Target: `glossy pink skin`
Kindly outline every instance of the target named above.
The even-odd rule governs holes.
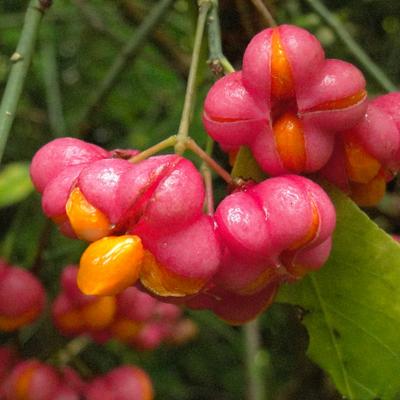
[[[116,159],[104,159],[92,163],[83,169],[79,175],[76,186],[80,189],[87,201],[93,206],[106,214],[112,224],[117,224],[120,220],[122,216],[122,211],[118,204],[117,192],[120,184],[121,177],[126,173],[135,168],[128,160]]]
[[[80,397],[78,393],[67,385],[62,385],[56,392],[53,396],[52,400],[80,400]]]
[[[385,113],[386,116],[390,116],[390,118],[397,127],[398,136],[400,136],[400,92],[394,92],[378,97],[372,101],[372,104],[380,110]],[[400,142],[395,156],[395,165],[396,169],[400,169]]]
[[[128,215],[131,220],[131,225],[135,224],[140,220],[154,229],[168,231],[181,228],[198,218],[202,213],[204,198],[204,186],[202,178],[198,171],[191,162],[179,156],[173,155],[152,157],[137,164],[122,177],[117,192],[117,203],[123,215]]]
[[[142,385],[137,375],[138,373],[145,374],[145,372],[136,367],[130,366],[120,366],[102,377],[96,379],[90,384],[89,384],[85,394],[85,399],[90,400],[143,400],[145,395],[142,391]]]
[[[42,209],[46,216],[50,218],[61,216],[66,216],[66,205],[71,191],[75,185],[75,183],[81,172],[87,164],[81,164],[77,165],[71,166],[65,168],[53,179],[47,184],[43,192],[42,199]]]
[[[335,133],[349,129],[359,122],[365,112],[367,103],[363,100],[349,108],[315,111],[314,107],[332,101],[340,100],[365,90],[365,81],[360,71],[349,63],[337,60],[325,60],[323,50],[315,37],[303,29],[287,25],[278,26],[281,42],[292,69],[297,107],[297,115],[302,122],[305,143],[306,163],[303,172],[310,173],[321,169],[327,162],[333,150]],[[203,120],[207,132],[227,151],[237,148],[244,145],[250,147],[256,160],[264,171],[271,175],[279,175],[290,173],[284,166],[277,152],[272,126],[271,111],[273,107],[271,96],[271,87],[270,60],[272,29],[266,29],[254,37],[246,49],[243,61],[243,71],[230,74],[217,81],[210,90],[205,101]]]
[[[17,317],[32,310],[38,310],[40,315],[45,303],[45,291],[40,281],[31,273],[27,270],[17,267],[8,267],[5,272],[0,276],[0,315],[8,317]]]
[[[35,368],[28,385],[28,398],[25,400],[54,400],[54,397],[59,387],[60,380],[56,372],[53,368],[33,359],[20,362],[13,370],[5,383],[6,400],[15,400],[15,391],[18,384],[18,381],[27,369]]]
[[[250,188],[244,192],[236,192],[225,198],[218,207],[215,214],[215,219],[219,236],[224,249],[222,262],[215,278],[217,285],[227,290],[238,293],[245,289],[268,269],[277,269],[281,263],[279,257],[283,251],[288,250],[295,244],[300,242],[306,237],[312,227],[313,213],[313,202],[317,210],[319,219],[318,230],[312,240],[301,248],[312,248],[327,240],[331,236],[335,226],[335,210],[329,198],[320,187],[308,179],[294,175],[272,178]],[[253,292],[262,290],[264,286],[260,284]],[[270,280],[263,283],[268,286]]]
[[[106,158],[108,157],[108,152],[98,146],[73,138],[66,137],[56,139],[48,143],[39,150],[32,159],[30,170],[32,180],[37,190],[42,193],[48,183],[53,179],[65,168],[72,165],[87,163]]]
[[[194,222],[180,230],[169,233],[160,233],[156,230],[151,229],[148,225],[144,224],[137,225],[132,232],[140,237],[145,248],[149,250],[155,257],[158,262],[167,270],[183,279],[187,278],[209,280],[217,271],[220,261],[221,256],[219,243],[215,233],[212,219],[210,217],[203,215]]]

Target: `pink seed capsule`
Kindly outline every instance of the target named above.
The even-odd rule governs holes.
[[[60,379],[57,373],[53,368],[34,359],[30,359],[22,362],[16,365],[4,384],[5,390],[5,399],[8,400],[22,399],[31,400],[52,400],[54,399],[60,384]]]
[[[78,139],[66,137],[53,140],[44,146],[37,152],[33,158],[30,169],[32,181],[39,192],[43,192],[47,184],[61,172],[66,167],[79,164],[91,162],[102,159],[107,158],[108,152],[97,146]]]
[[[115,369],[101,377],[94,380],[88,386],[85,395],[85,399],[90,400],[110,399],[127,400],[152,400],[154,397],[153,387],[149,376],[140,368],[132,366],[122,366]]]
[[[27,270],[17,267],[10,266],[5,269],[0,278],[0,330],[7,331],[13,331],[31,323],[38,318],[43,309],[45,301],[45,291],[39,280]]]
[[[225,198],[218,207],[215,214],[217,229],[223,250],[222,261],[214,280],[219,287],[239,295],[254,295],[269,285],[278,283],[285,278],[285,272],[282,268],[282,254],[287,251],[296,253],[300,250],[313,248],[330,238],[335,226],[335,210],[328,196],[318,185],[308,179],[294,175],[268,179],[241,192],[234,193]]]
[[[167,296],[181,297],[199,292],[204,285],[209,281],[216,272],[220,261],[220,246],[214,231],[213,221],[208,217],[203,215],[193,223],[179,230],[168,233],[158,232],[145,224],[137,225],[134,229],[133,233],[141,238],[144,248],[146,249],[140,276],[141,284],[150,291],[160,296]]]
[[[210,90],[205,101],[203,119],[206,130],[226,151],[235,150],[244,145],[249,147],[258,163],[265,172],[271,175],[280,175],[290,173],[308,173],[320,170],[327,162],[333,150],[335,134],[351,128],[360,121],[365,112],[366,104],[365,81],[360,71],[351,64],[337,60],[326,60],[322,49],[316,38],[306,31],[295,26],[283,25],[278,27],[264,30],[254,37],[246,49],[243,62],[243,71],[231,74],[216,82]]]
[[[191,162],[179,156],[173,155],[152,157],[137,164],[121,177],[116,197],[118,206],[123,216],[121,224],[125,222],[132,226],[141,220],[157,231],[169,231],[183,227],[198,218],[202,213],[204,198],[204,187],[201,175]]]

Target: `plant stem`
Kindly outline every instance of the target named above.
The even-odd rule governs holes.
[[[226,183],[231,184],[233,183],[233,179],[231,175],[224,169],[209,155],[191,138],[187,138],[185,142],[185,147],[191,150],[200,158],[223,179]]]
[[[196,86],[196,81],[201,49],[202,40],[204,33],[205,25],[208,13],[212,4],[212,0],[199,0],[199,13],[197,23],[191,63],[187,85],[183,109],[177,136],[177,142],[175,146],[175,152],[182,155],[186,147],[185,142],[188,136],[190,122],[194,101]]]
[[[165,15],[167,8],[171,5],[174,0],[160,0],[154,7],[135,32],[135,33],[131,39],[121,51],[107,73],[104,79],[89,97],[90,100],[79,121],[78,127],[89,121],[105,100],[117,82],[121,74],[131,62],[143,48],[143,43],[151,31]]]
[[[177,141],[177,135],[173,135],[149,148],[130,158],[128,161],[132,163],[137,163],[146,159],[151,156],[152,156],[169,147],[171,147],[175,145]]]
[[[396,85],[391,81],[385,73],[368,55],[362,48],[352,37],[347,30],[342,22],[319,0],[306,0],[309,5],[332,27],[342,41],[346,44],[348,48],[363,66],[375,79],[381,86],[384,90],[391,91],[396,91],[397,89]]]
[[[248,400],[266,400],[265,392],[264,377],[262,376],[258,367],[256,359],[261,349],[261,342],[258,319],[256,319],[248,323],[243,326],[244,333],[246,357],[245,361],[248,384]]]
[[[51,3],[38,0],[31,0],[26,13],[24,23],[18,44],[15,52],[11,57],[12,65],[0,106],[0,162],[4,153],[5,146],[14,120],[19,100],[31,61],[39,29],[40,23],[45,12]]]
[[[212,216],[214,213],[214,202],[213,185],[212,174],[210,169],[204,160],[200,168],[204,179],[206,196],[206,200],[205,207],[208,215]],[[214,141],[209,136],[207,139],[206,152],[211,158],[214,144]]]
[[[67,343],[67,345],[58,352],[55,357],[58,366],[64,366],[68,364],[72,360],[82,351],[86,348],[91,341],[89,337],[85,336],[79,336]]]
[[[64,119],[58,71],[56,46],[55,31],[53,23],[49,23],[46,33],[43,37],[41,49],[42,66],[43,74],[43,79],[45,87],[49,124],[52,132],[54,136],[59,137],[66,136],[67,132],[66,124]]]
[[[96,10],[88,1],[84,0],[73,0],[73,2],[79,10],[82,16],[93,30],[98,32],[104,36],[107,37],[119,46],[124,44],[124,40],[110,30],[104,22],[101,17],[96,11]]]
[[[208,40],[210,57],[208,62],[214,74],[218,76],[222,73],[230,73],[235,71],[233,67],[223,53],[222,46],[220,25],[218,13],[218,0],[215,0],[211,11],[208,20]]]
[[[251,0],[253,4],[261,14],[264,18],[269,26],[273,27],[277,26],[277,24],[271,13],[267,7],[264,3],[263,0]]]

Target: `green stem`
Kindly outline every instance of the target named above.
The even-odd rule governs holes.
[[[167,8],[172,4],[174,0],[160,0],[154,7],[135,32],[135,34],[118,55],[106,75],[104,79],[89,97],[90,100],[79,121],[78,127],[90,120],[108,96],[122,74],[129,64],[143,48],[143,44],[152,30],[160,21],[165,15]]]
[[[206,196],[205,208],[208,215],[212,216],[214,213],[214,201],[213,186],[212,173],[206,161],[203,162],[200,168],[203,176],[205,186]],[[213,150],[214,142],[209,135],[207,138],[207,143],[205,152],[211,159]]]
[[[54,136],[59,137],[66,136],[67,132],[66,124],[64,119],[59,78],[57,60],[56,42],[54,25],[51,23],[47,29],[42,41],[41,51],[43,78],[45,89],[48,114],[49,122],[51,130]]]
[[[1,161],[9,134],[15,117],[19,100],[31,61],[39,29],[40,23],[45,12],[51,4],[38,0],[31,0],[26,13],[24,23],[18,44],[15,52],[11,57],[12,66],[10,72],[6,86],[0,106],[0,161]]]
[[[146,159],[151,156],[152,156],[169,147],[171,147],[175,145],[177,141],[177,139],[176,135],[172,135],[166,139],[145,150],[134,156],[129,159],[129,162],[133,163],[137,163],[142,161]]]
[[[89,337],[85,336],[78,336],[67,343],[65,347],[58,351],[54,358],[57,365],[60,366],[64,366],[71,362],[77,356],[88,346],[91,341]]]
[[[179,154],[183,153],[185,149],[185,142],[188,136],[191,116],[193,108],[196,88],[196,81],[200,55],[201,46],[204,33],[205,25],[208,13],[212,5],[212,0],[199,0],[199,12],[194,43],[191,63],[187,85],[183,109],[177,136],[177,143],[175,146],[175,152]]]
[[[277,26],[277,24],[271,13],[267,7],[262,0],[251,0],[253,4],[264,18],[269,26],[273,27]]]
[[[205,151],[191,138],[187,138],[183,144],[185,149],[189,149],[193,152],[202,160],[222,178],[226,183],[230,185],[234,183],[232,176],[223,168]]]
[[[306,0],[309,5],[332,27],[342,41],[346,44],[348,48],[363,66],[375,79],[381,86],[384,89],[388,91],[396,91],[397,89],[396,85],[389,79],[385,73],[368,55],[362,48],[352,37],[347,30],[342,22],[319,0]]]
[[[212,71],[218,76],[222,73],[230,73],[235,71],[233,67],[223,53],[222,46],[220,25],[218,13],[218,0],[215,0],[211,11],[208,20],[208,40],[210,57],[208,62],[211,67]]]
[[[245,348],[246,353],[245,356],[245,361],[248,385],[248,400],[266,400],[264,378],[261,373],[261,370],[258,365],[257,358],[261,350],[261,342],[258,319],[256,319],[244,325],[243,330],[244,330]]]

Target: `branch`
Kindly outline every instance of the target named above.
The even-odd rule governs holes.
[[[352,37],[347,30],[342,22],[319,0],[306,0],[309,5],[326,21],[328,25],[332,27],[339,37],[346,45],[351,52],[363,66],[375,79],[381,86],[384,90],[391,91],[396,91],[397,89],[396,85],[391,81],[385,73],[368,55],[362,48]]]
[[[151,37],[151,41],[158,49],[170,66],[186,81],[188,76],[188,72],[190,67],[190,58],[179,50],[177,46],[168,34],[168,33],[160,29],[152,30]],[[143,12],[135,3],[128,0],[122,0],[117,3],[124,19],[130,23],[139,24],[143,19]]]
[[[51,4],[50,0],[31,0],[26,13],[24,23],[19,41],[15,52],[11,57],[12,66],[10,72],[6,86],[0,106],[0,162],[4,153],[5,146],[14,120],[19,100],[31,61],[36,41],[41,20],[44,14]]]
[[[177,143],[175,147],[175,152],[179,154],[183,153],[186,147],[186,140],[188,136],[191,116],[193,108],[196,88],[196,81],[200,55],[202,41],[204,33],[205,25],[208,13],[212,5],[212,0],[198,0],[199,7],[199,11],[196,28],[195,38],[193,48],[192,57],[188,80],[186,90],[182,114],[177,135]]]
[[[221,32],[219,19],[218,12],[218,0],[215,0],[211,11],[208,20],[208,40],[210,57],[208,62],[211,68],[215,75],[219,76],[222,72],[227,73],[235,72],[233,67],[225,56],[222,49]]]
[[[82,17],[84,18],[92,29],[107,37],[113,41],[113,42],[119,46],[124,44],[123,40],[117,35],[109,29],[101,18],[98,14],[93,6],[89,4],[86,0],[72,0],[81,13]]]
[[[59,78],[57,60],[57,55],[55,39],[55,32],[53,24],[50,24],[43,38],[41,48],[41,56],[43,76],[46,98],[49,123],[53,136],[59,137],[66,136],[67,132],[66,123],[64,118],[63,111]]]
[[[248,383],[248,400],[264,400],[266,397],[266,392],[264,383],[264,379],[257,364],[257,358],[261,349],[261,342],[258,319],[256,319],[244,325],[243,329],[244,333],[246,357],[245,361]]]
[[[277,26],[277,24],[271,13],[267,7],[262,0],[251,0],[253,4],[264,18],[269,26],[273,27]]]
[[[143,44],[151,31],[164,16],[168,7],[172,4],[173,0],[160,0],[154,7],[135,32],[133,36],[116,58],[115,61],[107,73],[104,79],[90,96],[88,105],[82,114],[78,126],[80,126],[91,119],[93,115],[100,107],[108,96],[122,74],[129,64],[143,48]]]

